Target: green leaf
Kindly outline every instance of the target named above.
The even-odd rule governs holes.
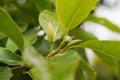
[[[65,53],[60,55],[60,54],[57,55],[53,57],[49,60],[50,70],[50,71],[52,74],[52,80],[74,80],[75,79],[75,75],[76,71],[79,67],[79,66],[81,59],[78,54],[78,53],[73,50],[70,50],[66,52]]]
[[[13,40],[8,39],[6,46],[6,48],[12,52],[14,52],[19,48],[11,41]]]
[[[58,55],[53,57],[49,59],[47,63],[44,63],[45,60],[41,58],[41,60],[39,60],[37,64],[36,64],[36,68],[32,68],[30,71],[30,75],[32,76],[34,80],[44,80],[42,79],[47,80],[74,80],[75,76],[75,73],[79,65],[80,59],[79,55],[73,51],[68,51],[70,52],[67,52],[63,55]],[[39,75],[41,75],[41,77],[39,77],[35,75],[38,75],[38,70],[39,72],[40,70]],[[48,63],[48,64],[50,65],[46,66],[44,65]],[[41,68],[38,68],[41,66],[37,66],[38,65],[42,65]],[[48,75],[52,77],[50,78],[48,78]],[[45,70],[45,68],[49,69],[50,70]],[[42,73],[46,73],[45,75]],[[43,77],[44,75],[44,78],[41,78]],[[67,67],[70,66],[72,67]],[[46,71],[48,72],[43,72]],[[59,71],[58,69],[59,67]],[[61,78],[58,78],[59,77]]]
[[[75,48],[77,49],[73,49],[76,51],[77,51],[77,52],[81,57],[82,58],[87,62],[88,62],[88,60],[85,49],[83,48]]]
[[[76,28],[72,30],[69,32],[69,35],[75,37],[73,38],[82,40],[82,42],[84,42],[90,40],[95,39],[97,38],[93,35],[87,32],[82,29],[78,28]]]
[[[120,45],[120,41],[103,41],[95,40],[91,40],[89,41],[88,41],[78,45],[79,46],[75,46],[78,47],[89,48],[93,50],[101,53],[106,55],[115,59],[120,60],[120,53],[119,55],[120,50],[120,46],[118,45]]]
[[[74,80],[75,79],[75,75],[73,75],[73,74],[77,73],[75,72],[80,66],[81,69],[85,71],[89,79],[90,80],[95,80],[96,78],[96,74],[92,68],[79,56],[77,52],[73,50],[70,50],[61,55],[57,55],[51,58],[53,60],[48,61],[52,64],[50,64],[52,69],[51,72],[53,72],[54,77],[55,75],[54,79],[51,80],[55,80]],[[67,77],[62,79],[62,75],[63,76]],[[58,79],[58,76],[61,77],[60,79]],[[70,71],[69,73],[67,72]],[[71,73],[72,75],[69,74]],[[67,63],[67,67],[66,65]]]
[[[38,69],[40,68],[33,68],[29,70],[29,74],[32,78],[34,80],[49,80],[51,79],[47,77],[49,76],[45,76],[48,75],[48,73],[46,74],[47,73],[43,71],[43,73]],[[44,77],[43,78],[43,76],[44,76]]]
[[[68,0],[70,1],[66,0],[56,0],[56,9],[58,18],[62,25],[63,24],[66,28],[71,29],[72,29],[76,27],[87,17],[94,7],[95,5],[98,1],[99,0]]]
[[[55,12],[51,12],[47,10],[44,10],[44,11],[40,13],[39,18],[39,22],[41,26],[42,26],[46,33],[47,33],[47,28],[49,23],[51,23],[53,25],[54,31],[56,35],[55,38],[56,40],[61,38],[63,35],[65,31],[65,27],[63,26],[59,23]]]
[[[116,32],[120,32],[120,28],[116,25],[112,23],[106,19],[97,17],[98,16],[93,15],[89,15],[86,20],[87,21],[89,21],[97,23],[105,26],[109,29]]]
[[[15,23],[11,18],[9,15],[4,9],[0,8],[0,19],[2,19],[0,22],[0,31],[1,31],[6,35],[12,40],[13,40],[13,41],[18,47],[18,48],[22,49],[22,48],[24,44],[22,35],[17,25],[16,23],[15,25]]]
[[[65,54],[61,54],[55,55],[55,56],[48,59],[49,58],[45,58],[40,55],[40,54],[35,51],[33,47],[29,46],[27,46],[24,50],[23,59],[26,65],[31,67],[30,72],[29,70],[29,75],[35,80],[74,80],[75,78],[76,69],[77,71],[79,67],[79,66],[87,72],[88,72],[88,75],[91,76],[90,79],[91,80],[94,80],[95,76],[95,75],[94,71],[82,60],[81,62],[81,58],[78,53],[73,50],[70,50],[64,53]],[[92,79],[91,78],[92,76]]]
[[[77,70],[77,71],[75,80],[86,80],[86,77],[85,79],[84,74],[82,70],[80,69]]]
[[[13,53],[10,51],[4,48],[0,48],[0,61],[9,65],[22,65],[23,64],[21,58],[21,57],[14,53]]]
[[[0,67],[0,80],[10,80],[10,79],[13,75],[11,71],[8,67]]]
[[[48,65],[44,57],[43,57],[38,53],[36,52],[34,48],[30,46],[26,46],[24,50],[24,52],[22,57],[24,61],[24,63],[28,66],[32,67],[32,68],[29,72],[30,76],[34,79],[32,80],[51,80],[50,77],[49,70],[48,69]],[[37,76],[38,75],[40,76]]]

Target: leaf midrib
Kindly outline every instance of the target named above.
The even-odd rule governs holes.
[[[77,7],[75,11],[77,11],[72,14],[76,14],[72,16],[69,22],[70,22],[68,25],[68,29],[71,27],[72,23],[78,14],[78,13],[81,9],[81,6],[84,4],[80,5],[79,3],[79,7]],[[79,10],[79,8],[80,8],[80,9]]]
[[[86,46],[84,46],[80,44],[81,45],[74,46],[75,49],[76,47],[79,48],[77,47],[82,48],[88,48],[95,51],[102,53],[105,55],[106,55],[115,59],[119,61],[120,61],[120,59],[117,57],[115,57],[112,55],[103,51],[93,48]],[[81,44],[87,43],[85,42]],[[87,42],[88,42],[88,41],[87,40]]]
[[[72,14],[74,14],[71,18],[70,20],[67,28],[70,29],[72,24],[73,24],[73,22],[78,14],[82,8],[81,6],[85,5],[83,4],[80,5],[80,3],[85,3],[87,1],[83,0],[83,1],[79,3],[79,7],[77,7],[74,13]],[[93,6],[90,6],[90,8],[91,10]],[[97,1],[99,0],[96,0],[95,4]]]

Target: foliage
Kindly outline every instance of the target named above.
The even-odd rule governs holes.
[[[92,13],[90,12],[93,11],[95,7],[99,0],[55,0],[57,1],[51,0],[25,0],[27,2],[24,2],[24,0],[11,0],[1,0],[0,3],[0,59],[0,80],[56,80],[94,80],[98,79],[99,80],[99,76],[96,71],[99,67],[94,66],[95,70],[93,69],[87,60],[88,60],[86,55],[85,48],[88,48],[94,51],[97,56],[106,64],[115,79],[119,79],[119,69],[120,53],[119,55],[120,49],[120,41],[108,41],[106,40],[102,41],[98,40],[95,36],[78,27],[79,26],[85,22],[89,21],[97,23],[105,26],[109,29],[116,32],[120,32],[120,29],[116,25],[105,19],[101,18],[99,18]],[[42,35],[38,34],[39,32],[43,31],[44,29],[45,34],[43,33]],[[100,79],[105,79],[107,80],[107,78],[102,78]],[[46,35],[48,39],[45,39]],[[103,65],[102,63],[101,66]],[[102,69],[104,68],[99,68]]]

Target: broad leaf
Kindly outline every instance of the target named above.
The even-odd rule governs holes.
[[[120,51],[120,41],[103,41],[95,40],[91,40],[89,41],[88,41],[78,45],[79,46],[75,46],[78,47],[89,48],[96,51],[102,53],[100,54],[104,54],[118,60],[120,60],[120,53],[119,55]]]
[[[0,80],[10,80],[10,79],[13,75],[11,71],[8,67],[0,67]]]
[[[21,57],[14,53],[13,53],[10,51],[4,48],[0,48],[0,61],[9,65],[22,65],[23,64],[21,58]]]
[[[22,35],[17,25],[16,23],[15,25],[15,23],[4,9],[0,8],[0,19],[2,19],[0,22],[0,31],[2,32],[6,35],[12,40],[13,40],[13,43],[14,41],[16,45],[21,49],[22,49],[23,45],[24,44]]]
[[[116,32],[120,32],[120,28],[116,25],[112,23],[106,19],[97,17],[98,16],[93,15],[89,15],[86,20],[87,21],[89,21],[97,23],[105,26],[111,30]]]
[[[81,59],[77,53],[73,50],[70,50],[64,53],[65,54],[57,55],[53,57],[49,60],[50,70],[50,71],[52,74],[52,80],[74,80],[75,79],[75,75],[76,71],[79,67]]]
[[[91,76],[90,79],[90,80],[94,80],[95,76],[95,74],[93,70],[82,60],[82,62],[80,57],[74,50],[70,50],[64,53],[65,54],[60,54],[54,56],[54,57],[47,59],[46,57],[46,59],[36,52],[33,47],[26,47],[24,51],[23,58],[24,61],[26,65],[30,66],[31,68],[29,72],[30,76],[35,80],[73,80],[75,79],[75,75],[76,71],[79,67],[79,66],[87,72],[88,72],[88,75]],[[91,79],[91,77],[92,77],[94,78]]]
[[[26,46],[24,50],[23,57],[24,63],[28,66],[29,66],[33,68],[29,71],[30,76],[35,80],[51,80],[50,77],[49,68],[48,70],[48,65],[44,57],[43,57],[39,54],[36,52],[34,48],[30,46]],[[39,76],[40,77],[37,76],[38,74]]]
[[[12,40],[8,39],[6,46],[6,48],[12,52],[15,52],[18,48],[13,42]]]
[[[56,0],[56,7],[57,15],[59,19],[59,20],[66,28],[71,29],[72,29],[79,25],[89,14],[94,7],[95,5],[98,1],[99,0],[68,0],[70,1],[66,0]]]
[[[75,73],[77,72],[75,72],[80,66],[81,70],[82,70],[86,72],[85,74],[87,75],[89,80],[95,80],[96,78],[96,74],[92,68],[79,56],[77,52],[73,50],[70,50],[61,55],[57,55],[51,58],[49,62],[50,62],[51,67],[50,68],[53,73],[51,74],[55,77],[51,80],[75,80]],[[58,79],[58,76],[62,78]],[[64,77],[61,76],[66,76]],[[68,67],[69,66],[71,67]]]
[[[55,38],[56,40],[61,38],[63,35],[65,31],[65,27],[63,26],[59,23],[55,12],[52,12],[45,10],[44,11],[40,13],[39,18],[39,22],[41,26],[42,26],[46,33],[47,33],[47,28],[49,23],[51,23],[53,25],[55,34],[56,34]]]

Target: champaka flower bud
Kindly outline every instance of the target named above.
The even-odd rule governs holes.
[[[48,23],[47,32],[48,39],[50,43],[53,43],[55,39],[55,34],[53,26],[51,23]]]

